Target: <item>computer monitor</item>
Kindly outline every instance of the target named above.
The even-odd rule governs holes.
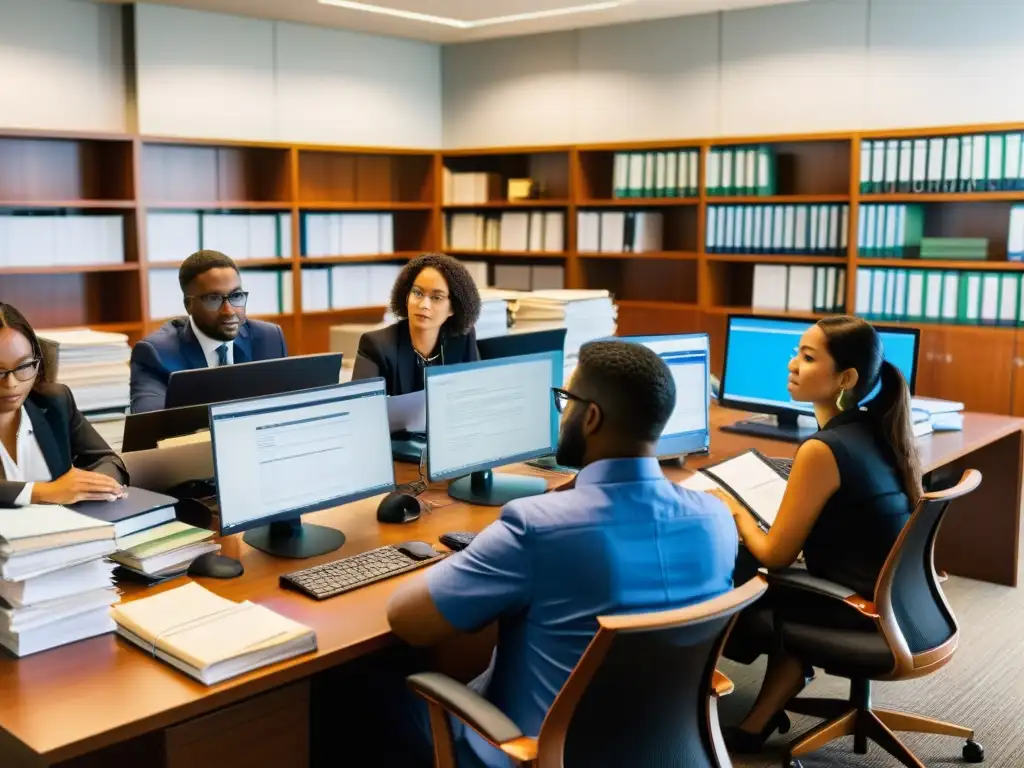
[[[557,350],[537,354],[426,368],[427,434],[428,479],[432,482],[455,479],[449,486],[449,495],[457,499],[487,506],[500,506],[516,498],[544,493],[547,482],[538,477],[491,473],[494,468],[551,453],[557,444],[559,419],[554,404],[552,388],[561,386],[563,353]]]
[[[787,366],[794,356],[801,337],[814,321],[751,315],[729,315],[728,320],[725,355],[719,400],[724,406],[776,416],[777,425],[753,418],[722,428],[726,431],[799,443],[815,432],[814,426],[804,427],[798,423],[798,416],[813,414],[812,404],[793,401],[787,390]],[[901,371],[913,393],[916,387],[916,371],[920,333],[918,329],[876,326],[882,341],[885,358]],[[864,400],[871,400],[879,390],[877,386]]]
[[[333,385],[339,383],[342,360],[342,353],[321,354],[289,357],[210,368],[202,368],[172,372],[169,378],[164,408],[172,408],[193,405],[202,405],[284,393]]]
[[[477,344],[481,359],[488,360],[546,352],[557,351],[564,352],[567,329],[562,327],[552,329],[523,331],[519,332],[514,331],[501,335],[478,340]]]
[[[615,337],[622,341],[642,344],[657,354],[668,366],[676,385],[676,403],[672,414],[665,426],[657,446],[658,458],[666,459],[707,451],[710,444],[709,413],[710,390],[709,367],[709,336],[704,333],[692,334]]]
[[[204,404],[127,415],[125,419],[122,447],[122,452],[133,452],[157,448],[158,442],[165,439],[187,435],[206,429],[209,425],[209,407]]]
[[[388,428],[385,383],[381,377],[352,383],[210,406],[211,439],[222,535],[245,532],[244,541],[257,549],[282,557],[307,558],[339,549],[346,537],[339,529],[301,523],[300,516],[394,489],[394,472]]]

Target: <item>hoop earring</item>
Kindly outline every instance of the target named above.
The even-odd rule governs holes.
[[[836,404],[837,408],[841,411],[845,410],[844,400],[845,398],[845,389],[841,387],[840,392],[836,400]]]

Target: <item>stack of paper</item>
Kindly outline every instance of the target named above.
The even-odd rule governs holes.
[[[480,339],[503,335],[508,332],[508,311],[507,302],[499,297],[481,295],[481,310],[480,315],[475,325],[476,337]]]
[[[37,334],[57,348],[57,381],[71,388],[79,409],[85,413],[108,411],[123,413],[130,403],[129,383],[130,375],[129,363],[131,351],[126,334],[101,332],[83,328],[68,330],[41,330]]]
[[[114,566],[102,559],[114,551],[114,525],[57,505],[40,505],[0,510],[0,644],[17,656],[23,656],[112,631],[115,627],[108,613],[109,607],[119,599],[110,578]]]
[[[600,290],[543,290],[522,294],[518,300],[515,321],[517,327],[527,326],[536,329],[562,325],[567,328],[564,356],[564,380],[568,381],[576,365],[580,349],[586,343],[596,339],[614,336],[616,331],[617,309],[608,291]]]
[[[119,635],[203,683],[213,684],[286,659],[316,650],[316,636],[313,630],[260,605],[247,602],[237,603],[210,592],[193,581],[181,587],[114,607],[112,611]]]
[[[911,404],[916,437],[935,431],[963,431],[964,413],[965,407],[963,403],[922,397],[914,397]],[[926,422],[930,428],[919,432],[918,425]]]

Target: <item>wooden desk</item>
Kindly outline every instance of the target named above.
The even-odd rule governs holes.
[[[291,755],[289,765],[302,765],[302,744],[273,743],[302,733],[303,702],[308,701],[308,680],[312,675],[392,643],[383,608],[402,576],[321,603],[279,588],[277,579],[280,574],[389,543],[412,539],[436,542],[438,535],[451,530],[480,530],[496,518],[498,510],[451,502],[404,526],[379,525],[375,518],[376,498],[308,517],[309,521],[341,528],[348,538],[342,550],[308,561],[278,560],[246,546],[237,535],[222,540],[224,553],[241,559],[247,572],[236,580],[203,580],[203,585],[228,598],[260,602],[317,630],[319,651],[215,686],[205,687],[110,634],[23,659],[0,658],[0,767],[9,768],[136,766],[143,768],[232,768],[243,765],[262,765],[259,756]],[[949,514],[940,534],[938,564],[953,573],[1016,585],[1022,488],[1022,419],[968,414],[964,432],[936,435],[921,441],[924,468],[930,472],[972,466],[985,473],[982,488]],[[695,467],[755,446],[770,455],[792,455],[796,446],[715,431],[712,456],[690,462]],[[204,761],[201,746],[223,742],[225,723],[233,724],[230,750]],[[715,426],[743,417],[740,413],[715,408],[712,421]],[[148,591],[126,586],[124,600],[181,584],[180,579]],[[266,728],[286,716],[298,722],[295,728]],[[415,469],[402,464],[399,481],[409,480]],[[564,476],[543,473],[553,486],[567,480]],[[689,471],[675,468],[666,474],[680,480]],[[431,490],[426,498],[448,500],[443,491]],[[246,738],[254,730],[261,738]],[[515,471],[532,472],[521,465]]]

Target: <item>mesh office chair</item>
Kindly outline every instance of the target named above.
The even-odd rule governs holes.
[[[893,732],[902,731],[955,736],[967,739],[962,755],[966,762],[979,763],[985,758],[982,746],[973,740],[974,730],[913,714],[872,707],[870,682],[904,680],[930,674],[949,662],[958,645],[959,627],[939,584],[944,578],[935,571],[933,556],[935,539],[950,502],[975,490],[981,482],[981,473],[968,469],[954,488],[925,494],[902,531],[876,582],[874,603],[833,582],[811,576],[796,568],[766,574],[771,587],[799,589],[823,599],[837,599],[875,623],[877,632],[830,629],[781,620],[778,628],[783,649],[806,663],[851,681],[849,700],[794,698],[785,708],[790,711],[822,718],[826,720],[790,745],[783,766],[799,766],[795,758],[817,750],[833,740],[853,734],[856,753],[866,755],[870,738],[907,767],[925,768]]]
[[[546,768],[638,768],[731,768],[718,723],[717,697],[732,691],[732,683],[714,669],[737,613],[760,597],[767,587],[759,576],[726,594],[697,605],[651,614],[598,617],[599,629],[546,716],[537,739],[524,736],[514,722],[478,694],[454,680],[432,672],[410,676],[409,685],[429,702],[436,768],[456,767],[448,712],[461,719],[518,764]]]

